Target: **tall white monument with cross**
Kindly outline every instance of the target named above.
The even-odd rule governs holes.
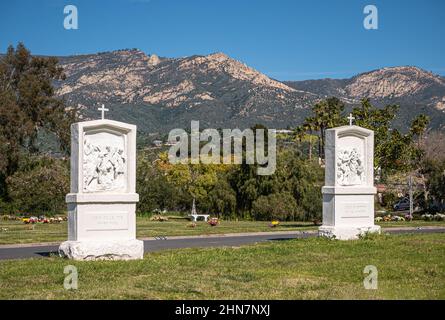
[[[63,256],[77,260],[98,260],[107,259],[118,260],[139,259],[143,257],[143,242],[136,239],[136,223],[135,210],[139,197],[135,190],[136,172],[136,126],[129,124],[105,119],[104,112],[109,110],[103,106],[98,109],[102,114],[103,119],[76,123],[71,125],[71,182],[70,193],[65,197],[68,205],[68,241],[63,242],[59,248],[59,253]]]
[[[374,184],[374,131],[351,124],[354,118],[351,113],[348,118],[349,125],[326,130],[326,137],[325,154],[326,158],[325,175],[325,185],[322,189],[323,199],[323,224],[319,229],[320,236],[334,237],[341,240],[354,239],[367,232],[380,232],[380,227],[374,224],[374,198],[376,191]]]

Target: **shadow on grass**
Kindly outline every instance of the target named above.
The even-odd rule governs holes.
[[[59,256],[58,251],[47,251],[45,252],[36,252],[36,254],[41,256],[44,257],[48,257],[46,258],[57,256],[57,257]]]
[[[318,225],[307,223],[309,224],[296,223],[292,223],[290,224],[286,224],[280,225],[280,228],[301,228],[314,227],[318,226]]]
[[[311,233],[305,233],[303,232],[302,234],[292,237],[287,237],[269,238],[266,240],[271,241],[283,241],[299,239],[304,239],[312,237],[316,237],[318,235]]]

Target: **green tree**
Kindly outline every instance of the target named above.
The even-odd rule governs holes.
[[[414,145],[414,139],[425,132],[429,120],[427,116],[421,115],[417,116],[413,121],[409,132],[405,134],[392,127],[392,121],[396,118],[399,107],[396,105],[388,105],[380,109],[373,106],[369,99],[363,99],[360,106],[353,109],[353,114],[356,119],[356,124],[363,127],[373,130],[375,133],[375,166],[381,168],[384,175],[387,175],[399,171],[405,172],[412,169],[416,164],[416,162],[420,156],[419,151],[419,147]]]
[[[432,201],[432,207],[435,207],[442,211],[445,209],[445,162],[440,163],[429,163],[425,170],[428,174],[427,188],[431,197]]]
[[[210,192],[216,184],[218,174],[223,172],[230,167],[226,165],[208,164],[191,164],[190,162],[182,164],[173,164],[169,163],[168,157],[167,153],[161,153],[158,160],[155,162],[158,168],[166,178],[168,182],[180,190],[181,193],[188,195],[188,202],[190,206],[194,197],[198,208],[205,209],[209,207],[204,204]]]
[[[410,129],[410,132],[413,137],[416,137],[418,142],[417,147],[420,148],[421,146],[421,142],[423,138],[424,133],[425,133],[430,122],[430,118],[424,114],[420,114],[412,121]]]
[[[137,208],[138,213],[149,213],[156,209],[165,210],[172,210],[177,209],[180,202],[181,195],[180,191],[173,185],[168,182],[166,177],[158,168],[158,167],[149,160],[143,154],[139,154],[137,161],[136,188],[140,198]]]
[[[293,220],[293,217],[298,213],[298,207],[296,202],[294,198],[290,192],[281,192],[279,193],[275,193],[265,196],[260,196],[253,204],[253,211],[254,215],[257,220],[267,220],[278,219],[283,221],[286,220]]]
[[[292,212],[287,218],[302,220],[311,220],[320,217],[321,213],[321,187],[323,183],[323,170],[319,165],[307,160],[302,159],[298,151],[289,149],[281,150],[277,153],[277,168],[274,174],[267,176],[256,176],[255,165],[248,165],[244,164],[234,169],[229,178],[231,184],[236,193],[238,210],[243,214],[243,217],[252,217],[256,219],[262,219],[264,211],[258,213],[259,205],[267,200],[269,195],[274,194],[288,193],[292,195],[293,199],[296,203],[298,210]],[[261,198],[260,202],[256,201]]]
[[[65,196],[69,191],[69,177],[68,162],[63,160],[54,159],[46,157],[33,157],[31,158],[22,160],[17,171],[12,175],[7,178],[7,184],[12,204],[15,209],[20,213],[45,214],[59,214],[65,212],[66,208],[65,200]]]
[[[235,216],[236,212],[236,194],[227,181],[225,176],[221,176],[218,180],[213,189],[209,192],[209,196],[208,198],[210,207],[208,212],[215,212],[219,218],[222,214],[222,216],[231,218]]]
[[[52,84],[54,80],[64,79],[63,69],[57,65],[57,58],[33,57],[23,44],[19,43],[16,48],[9,47],[6,54],[0,60],[0,141],[2,145],[2,154],[0,168],[0,196],[7,197],[6,179],[17,171],[20,157],[27,153],[36,153],[38,149],[36,144],[38,133],[43,130],[53,133],[59,140],[61,149],[67,151],[70,133],[69,126],[75,119],[76,109],[66,110],[63,102],[55,97],[55,91]]]
[[[313,131],[317,131],[319,136],[318,143],[318,153],[320,158],[324,161],[324,150],[326,131],[328,129],[339,125],[343,123],[342,113],[344,109],[344,105],[337,97],[333,97],[320,101],[313,106],[312,111],[313,115],[306,118],[302,125],[296,129],[297,134],[301,136],[301,131],[309,132],[311,138]],[[312,137],[309,142],[309,159],[312,159]]]

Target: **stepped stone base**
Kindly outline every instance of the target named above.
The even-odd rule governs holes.
[[[61,244],[59,248],[59,254],[60,256],[75,260],[126,260],[143,259],[144,249],[144,245],[143,241],[137,240],[114,240],[112,241],[66,241]]]

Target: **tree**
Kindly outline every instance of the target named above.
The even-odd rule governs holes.
[[[15,209],[19,212],[32,213],[33,215],[42,214],[53,214],[62,213],[66,210],[65,197],[69,190],[69,173],[67,161],[38,156],[21,161],[19,168],[15,173],[6,180],[12,204]]]
[[[424,138],[420,140],[420,147],[422,151],[422,157],[419,166],[418,173],[423,188],[425,204],[435,207],[442,206],[443,211],[445,208],[445,133],[438,131],[431,131]]]
[[[166,176],[150,161],[146,158],[144,154],[139,154],[137,161],[136,188],[141,200],[138,202],[137,211],[140,213],[146,213],[151,212],[156,209],[165,210],[171,209],[176,209],[181,195],[179,190],[167,181]]]
[[[172,164],[169,162],[167,153],[161,153],[158,160],[155,162],[158,168],[166,178],[168,182],[177,188],[183,193],[188,195],[190,205],[193,198],[197,201],[196,205],[204,210],[204,207],[201,202],[206,200],[206,198],[217,182],[217,177],[218,173],[223,172],[229,168],[229,166],[221,164],[191,164],[190,162],[182,164]]]
[[[0,168],[0,195],[7,198],[7,191],[5,183],[6,179],[17,171],[20,158],[25,153],[31,154],[39,152],[36,142],[39,131],[47,131],[53,133],[58,139],[62,150],[67,152],[70,134],[69,125],[75,120],[76,109],[66,110],[63,102],[55,97],[55,91],[52,84],[54,80],[64,79],[63,69],[57,65],[57,58],[33,57],[21,42],[15,49],[11,45],[7,50],[7,54],[0,59],[0,141],[2,145],[2,154]]]
[[[227,181],[225,176],[221,176],[217,181],[214,187],[209,193],[209,202],[210,206],[209,211],[213,211],[215,213],[219,216],[221,214],[226,217],[231,217],[235,215],[236,211],[236,194]]]
[[[318,131],[319,138],[318,141],[318,153],[321,160],[324,160],[324,150],[326,131],[328,129],[342,124],[344,120],[341,115],[344,109],[344,105],[337,97],[332,97],[315,104],[312,109],[313,115],[306,118],[301,127],[296,130],[301,135],[300,131],[308,131],[311,136],[313,131]],[[312,159],[312,140],[309,141],[309,159]]]
[[[309,141],[308,148],[308,154],[309,160],[312,160],[312,151],[313,147],[312,142],[313,131],[317,130],[316,129],[315,122],[316,121],[312,120],[314,118],[308,118],[306,122],[303,125],[303,131],[309,132],[309,138],[308,136]]]
[[[344,109],[344,105],[339,99],[335,97],[331,97],[319,103],[314,106],[313,111],[315,114],[315,120],[316,126],[320,132],[319,154],[321,159],[324,160],[324,155],[325,135],[326,129],[334,127],[340,125],[344,121],[341,116],[341,114]]]
[[[260,205],[265,203],[273,198],[266,198],[273,194],[278,194],[289,193],[295,202],[298,210],[291,211],[292,214],[286,217],[286,219],[310,220],[321,216],[321,187],[323,183],[323,170],[318,164],[302,159],[298,151],[287,149],[281,150],[277,153],[277,168],[274,174],[267,176],[256,176],[255,165],[248,165],[244,164],[234,169],[229,176],[229,180],[236,193],[238,210],[245,217],[253,217],[256,219],[265,219],[264,217],[270,217],[264,210],[260,209]],[[276,196],[273,200],[277,200]],[[281,213],[282,218],[284,213]]]
[[[257,220],[270,220],[274,219],[287,220],[293,219],[293,218],[298,211],[298,207],[295,200],[290,192],[281,192],[279,193],[275,193],[265,196],[260,196],[253,204],[253,211],[254,215]]]
[[[414,143],[415,136],[422,134],[425,130],[429,120],[425,115],[419,115],[413,122],[410,131],[404,134],[392,127],[392,122],[395,118],[399,109],[398,105],[388,105],[381,109],[376,108],[371,104],[369,99],[363,99],[360,106],[353,109],[353,114],[356,119],[356,124],[374,131],[375,143],[375,154],[374,158],[376,167],[381,167],[383,175],[388,175],[397,171],[406,172],[414,168],[420,155],[419,149]]]
[[[420,144],[424,134],[430,121],[429,117],[423,114],[420,114],[412,121],[410,129],[410,132],[413,137],[416,136],[418,139],[418,147],[420,147]]]

